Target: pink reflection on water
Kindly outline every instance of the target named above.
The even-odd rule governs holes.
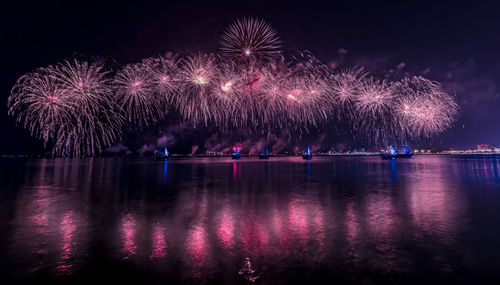
[[[125,255],[122,259],[127,259],[131,256],[136,254],[137,245],[135,241],[136,233],[136,219],[134,215],[129,213],[122,218],[122,232],[123,246],[122,250]]]
[[[269,250],[270,236],[268,229],[262,224],[261,223],[257,223],[257,228],[256,226],[257,233],[257,237],[259,241],[260,248],[260,252],[263,256],[264,255],[268,254]]]
[[[307,241],[308,237],[308,219],[306,207],[303,205],[303,201],[300,199],[294,199],[290,201],[288,208],[289,208],[289,225],[290,233],[299,241],[301,245],[305,245]]]
[[[25,199],[29,202],[22,207],[22,212],[21,214],[24,220],[20,229],[19,241],[23,240],[28,241],[29,249],[31,252],[40,256],[48,254],[48,239],[50,232],[49,224],[50,196],[50,186],[39,186],[33,194]],[[35,271],[39,269],[36,265],[32,270]]]
[[[396,223],[398,216],[395,212],[391,197],[383,194],[370,194],[367,198],[366,219],[368,231],[370,237],[369,241],[373,243],[378,252],[379,258],[378,260],[373,262],[373,266],[378,267],[378,270],[382,272],[390,272],[397,267],[395,260],[397,255],[395,247],[397,246],[395,241]]]
[[[345,216],[346,230],[346,238],[348,243],[351,248],[355,246],[357,244],[357,240],[360,232],[360,226],[358,220],[357,214],[354,208],[354,206],[355,206],[353,202],[348,202]]]
[[[323,208],[318,204],[314,206],[313,211],[313,216],[312,218],[313,222],[312,233],[311,233],[314,239],[316,239],[318,246],[318,251],[322,251],[324,247],[325,233],[325,217],[324,219],[325,214]]]
[[[237,162],[233,162],[233,178],[240,178],[241,176],[241,167],[242,167],[240,163]]]
[[[458,202],[453,200],[454,196],[448,196],[446,178],[440,176],[438,171],[423,178],[417,177],[415,181],[410,185],[410,209],[415,225],[424,231],[442,235],[453,230],[453,219],[456,208],[460,206]]]
[[[390,235],[395,223],[395,216],[393,206],[390,197],[386,196],[376,195],[370,195],[367,200],[367,222],[370,233],[374,238],[378,239],[382,239],[386,240]]]
[[[34,215],[30,217],[31,221],[35,226],[36,224],[36,229],[35,229],[38,234],[42,233],[46,231],[45,227],[47,227],[48,223],[48,217],[46,213],[42,212]]]
[[[164,235],[165,229],[158,223],[156,223],[156,224],[153,231],[152,240],[152,252],[150,256],[150,259],[161,258],[166,256],[167,242],[166,244],[165,233]]]
[[[284,256],[288,256],[290,254],[291,244],[291,235],[287,230],[288,226],[284,224],[284,220],[281,216],[282,214],[276,208],[272,210],[271,219],[271,226],[272,230],[277,238],[279,242],[281,253],[280,251],[280,255]]]
[[[63,239],[62,248],[62,255],[60,264],[57,268],[58,271],[62,273],[71,273],[72,264],[70,263],[70,259],[72,255],[72,251],[73,235],[76,228],[72,211],[65,214],[63,219],[61,223],[61,230]]]
[[[191,259],[193,267],[193,273],[195,277],[201,277],[201,267],[203,267],[206,262],[208,255],[208,250],[207,231],[202,225],[198,224],[193,227],[188,233],[186,243],[187,251]]]
[[[408,190],[409,208],[414,224],[418,229],[415,233],[416,238],[427,238],[430,234],[435,242],[440,242],[449,245],[456,243],[456,238],[460,229],[463,224],[467,209],[467,204],[460,188],[456,187],[459,182],[453,178],[455,173],[450,173],[449,165],[444,163],[438,158],[429,157],[422,163],[418,173],[413,176],[409,184]]]
[[[264,226],[259,223],[261,217],[253,215],[247,215],[241,222],[241,240],[243,248],[243,251],[246,256],[251,256],[264,255],[267,253],[269,240],[269,235],[266,230]]]
[[[234,239],[235,221],[231,211],[226,208],[222,211],[222,215],[217,229],[217,236],[225,250],[230,250],[234,247],[235,241]]]
[[[38,234],[46,233],[48,230],[48,221],[49,201],[48,197],[50,193],[49,191],[49,187],[41,186],[35,191],[35,196],[33,200],[29,206],[29,210],[35,212],[28,219],[30,220],[31,224],[35,226],[35,232]]]

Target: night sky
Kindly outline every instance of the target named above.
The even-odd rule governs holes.
[[[15,127],[14,119],[7,116],[7,99],[17,78],[34,69],[78,56],[94,57],[99,56],[119,66],[170,51],[184,55],[200,51],[217,52],[221,31],[238,17],[248,16],[261,18],[269,22],[278,30],[285,54],[300,50],[308,50],[330,66],[359,65],[383,78],[395,73],[421,75],[440,82],[447,91],[455,95],[460,107],[460,115],[453,128],[431,141],[433,145],[452,147],[467,147],[482,143],[500,144],[500,101],[498,87],[500,75],[500,4],[493,1],[471,1],[465,4],[454,1],[394,1],[355,1],[316,3],[311,1],[285,2],[228,1],[222,5],[211,1],[198,2],[186,1],[162,1],[158,3],[139,1],[135,3],[92,1],[81,3],[77,1],[9,1],[17,3],[2,4],[1,28],[3,53],[1,84],[0,124],[3,136],[0,142],[0,153],[23,152],[27,149],[40,149],[42,144],[36,143],[22,127]]]

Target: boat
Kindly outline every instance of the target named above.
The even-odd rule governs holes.
[[[161,149],[156,152],[156,159],[161,160],[167,160],[169,156],[169,153],[165,145],[162,151]]]
[[[415,152],[410,151],[410,150],[407,146],[403,146],[401,151],[396,150],[391,144],[389,147],[389,151],[387,152],[381,152],[380,154],[382,158],[382,159],[386,159],[405,158],[411,158],[414,153]]]
[[[265,146],[263,150],[261,150],[263,151],[259,153],[259,159],[269,159],[270,156],[269,153],[267,146]]]
[[[232,158],[232,159],[239,160],[241,158],[241,154],[239,150],[240,149],[234,148],[233,147]]]
[[[304,160],[311,160],[312,158],[312,156],[309,145],[307,145],[304,151],[302,156]]]

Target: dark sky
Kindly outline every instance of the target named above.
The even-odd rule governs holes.
[[[67,1],[10,1],[17,3],[2,4],[1,28],[3,53],[0,98],[0,126],[4,137],[0,142],[0,153],[19,152],[34,145],[26,131],[14,125],[14,120],[7,116],[6,102],[12,87],[19,76],[36,68],[59,62],[77,55],[102,56],[121,65],[169,51],[177,52],[183,55],[199,51],[216,51],[220,34],[226,26],[239,17],[250,16],[266,19],[278,30],[286,52],[308,50],[326,63],[358,64],[382,76],[392,69],[401,73],[422,74],[431,79],[440,81],[447,90],[456,95],[460,108],[460,116],[454,127],[448,132],[434,139],[434,143],[455,147],[465,147],[482,143],[500,144],[500,100],[498,82],[500,75],[500,5],[492,1],[472,1],[460,3],[456,1],[355,1],[315,3],[311,1],[286,2],[228,1],[224,3],[184,1],[139,2]],[[347,54],[338,54],[340,48],[345,49]]]

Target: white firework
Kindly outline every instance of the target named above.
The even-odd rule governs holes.
[[[261,20],[252,18],[243,18],[230,25],[224,32],[220,44],[221,45],[220,50],[222,54],[233,59],[247,61],[267,61],[275,59],[280,56],[280,41],[275,30],[267,23]]]

